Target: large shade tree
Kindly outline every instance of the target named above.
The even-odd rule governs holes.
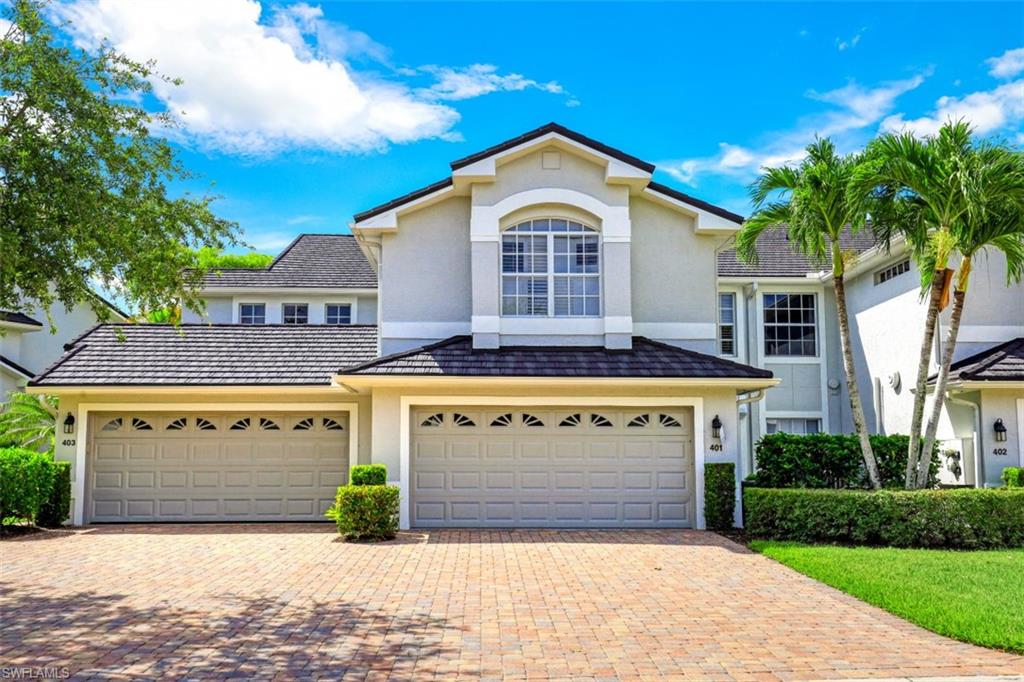
[[[220,249],[236,242],[236,226],[211,212],[212,195],[195,196],[170,190],[191,178],[160,131],[174,125],[171,117],[147,111],[152,79],[159,78],[154,65],[134,62],[105,45],[90,52],[67,44],[60,31],[48,23],[39,0],[15,0],[3,9],[5,31],[0,36],[0,309],[24,309],[37,304],[48,312],[56,302],[68,307],[83,301],[89,303],[100,319],[107,319],[110,310],[91,294],[94,285],[115,289],[133,306],[149,311],[171,299],[201,310],[197,287],[204,272],[194,250],[206,246]]]
[[[792,246],[812,260],[830,263],[836,295],[842,357],[855,430],[859,440],[869,481],[874,488],[880,488],[882,484],[868,432],[855,372],[845,290],[846,268],[853,255],[843,250],[840,237],[847,231],[855,232],[866,228],[866,212],[862,195],[852,191],[852,183],[859,161],[856,155],[843,156],[837,153],[834,145],[829,139],[820,139],[807,147],[807,157],[796,167],[766,168],[750,190],[755,210],[742,227],[736,240],[738,256],[749,262],[756,262],[758,237],[767,229],[786,229]]]
[[[935,440],[975,257],[989,249],[999,250],[1006,256],[1008,284],[1020,281],[1024,264],[1024,162],[1020,153],[1004,145],[986,142],[975,143],[969,123],[958,121],[945,124],[934,137],[919,138],[909,133],[884,134],[869,144],[861,174],[855,182],[859,189],[874,191],[872,210],[880,237],[887,242],[900,238],[906,241],[922,275],[922,287],[928,301],[919,358],[906,469],[906,488],[927,486],[928,457]],[[930,361],[942,308],[951,291],[952,305],[927,427],[923,429]],[[959,263],[952,263],[959,253]]]

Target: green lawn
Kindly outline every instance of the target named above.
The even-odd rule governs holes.
[[[937,633],[975,644],[1024,654],[1024,549],[993,551],[964,551],[826,546],[754,540],[752,548],[796,570]]]

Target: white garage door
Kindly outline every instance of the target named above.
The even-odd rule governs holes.
[[[91,522],[226,521],[268,520],[273,521],[324,520],[323,512],[332,504],[337,487],[347,480],[349,439],[347,417],[342,413],[281,414],[243,413],[142,413],[96,414],[92,420],[92,445],[87,465],[86,520]]]
[[[414,408],[412,412],[411,485],[411,521],[415,527],[691,527],[694,519],[692,410],[686,409],[631,410],[590,408],[483,408],[471,407]]]

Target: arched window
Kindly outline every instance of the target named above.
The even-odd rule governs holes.
[[[526,220],[507,229],[502,233],[502,314],[509,316],[571,317],[597,316],[601,315],[600,294],[600,261],[599,234],[596,229],[572,220],[556,218]]]

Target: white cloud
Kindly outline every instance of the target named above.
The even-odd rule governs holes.
[[[835,41],[838,51],[844,51],[856,47],[859,43],[864,33],[867,30],[866,27],[861,29],[855,35],[848,39],[841,39],[837,37]]]
[[[1008,128],[1019,128],[1024,121],[1024,78],[1003,84],[990,91],[979,91],[960,97],[945,96],[938,99],[933,112],[923,117],[908,119],[901,113],[887,117],[882,123],[882,129],[888,131],[907,131],[919,136],[928,136],[936,134],[941,126],[948,121],[965,120],[972,125],[976,134],[983,135]]]
[[[477,97],[499,91],[522,91],[528,89],[535,89],[554,94],[566,94],[562,86],[555,81],[539,82],[516,73],[499,74],[496,66],[488,64],[473,64],[467,67],[458,68],[438,66],[422,66],[420,71],[430,74],[436,78],[436,83],[420,91],[424,95],[433,99],[454,101]]]
[[[317,223],[323,221],[323,216],[307,214],[302,214],[300,215],[292,216],[286,220],[286,224],[291,225],[300,225],[312,223]]]
[[[701,174],[730,176],[740,180],[750,180],[762,166],[779,166],[799,162],[805,155],[804,149],[816,137],[834,137],[841,146],[858,146],[880,120],[892,111],[898,98],[902,95],[920,86],[930,71],[903,80],[888,82],[870,89],[852,81],[842,88],[824,92],[808,91],[807,98],[833,106],[832,110],[801,119],[792,130],[778,132],[765,136],[766,142],[762,145],[751,147],[725,142],[720,143],[718,153],[712,157],[664,162],[659,167],[681,182],[693,185]]]
[[[179,87],[154,77],[154,95],[180,124],[179,139],[222,152],[259,156],[291,149],[316,149],[337,152],[364,152],[429,138],[461,139],[452,129],[461,116],[448,102],[499,90],[520,90],[530,87],[562,93],[557,82],[541,83],[516,74],[503,76],[492,66],[490,71],[466,70],[494,83],[491,89],[475,87],[467,79],[461,87],[449,86],[461,71],[437,66],[435,87],[415,89],[400,81],[389,80],[354,69],[351,62],[368,59],[386,64],[389,51],[365,34],[324,19],[321,8],[302,3],[277,9],[261,24],[262,6],[255,0],[76,0],[53,8],[61,18],[71,20],[70,30],[78,45],[94,47],[105,38],[117,49],[137,61],[155,60],[160,73],[183,79]],[[408,75],[391,68],[395,76]]]
[[[997,78],[1004,79],[1012,78],[1024,71],[1024,47],[1007,50],[1000,56],[987,59],[986,63],[990,66],[989,75]]]

